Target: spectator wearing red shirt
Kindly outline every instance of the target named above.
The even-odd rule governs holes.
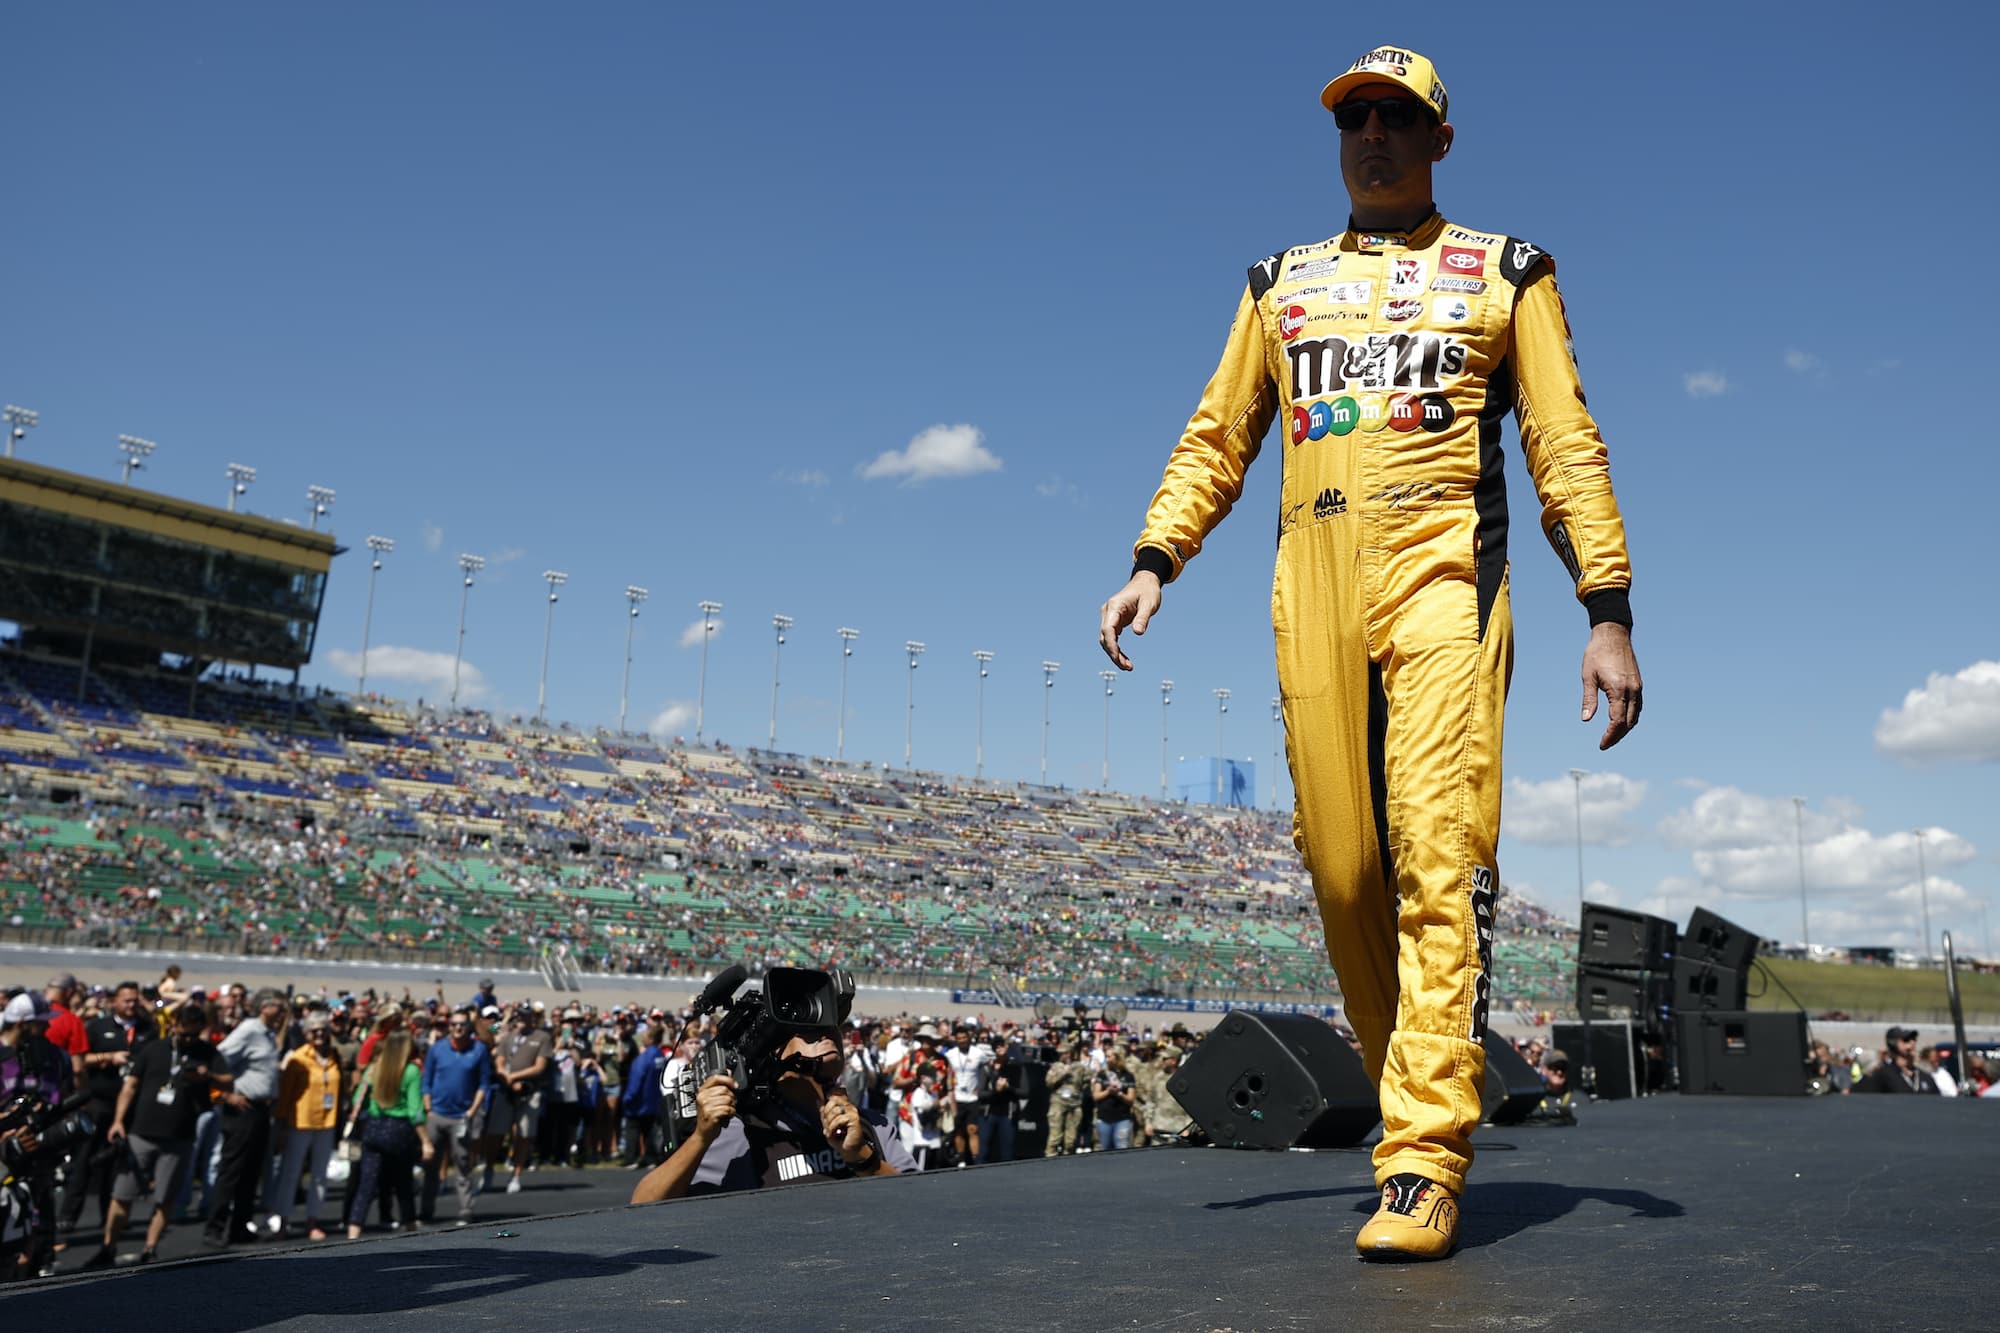
[[[85,1056],[89,1051],[89,1040],[81,1020],[69,1007],[80,987],[73,974],[61,973],[51,978],[44,993],[53,1010],[45,1037],[52,1045],[66,1053],[72,1064],[74,1086],[81,1086],[84,1081]]]

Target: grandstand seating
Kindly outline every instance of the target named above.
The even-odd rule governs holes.
[[[716,746],[700,748],[502,722],[476,713],[441,719],[373,699],[303,696],[248,682],[201,682],[119,669],[78,676],[76,665],[0,652],[0,783],[27,795],[85,802],[96,818],[12,817],[0,825],[0,919],[13,926],[122,935],[146,931],[300,953],[393,948],[473,956],[520,955],[560,941],[607,970],[704,969],[718,962],[841,964],[859,972],[1021,986],[1325,997],[1332,989],[1310,886],[1291,844],[1289,820],[1266,813],[1164,803],[1106,791],[1074,792]],[[1501,995],[1560,996],[1573,933],[1510,902],[1495,962]]]

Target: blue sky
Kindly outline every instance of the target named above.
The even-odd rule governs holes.
[[[709,734],[761,745],[771,708],[772,613],[792,615],[777,727],[784,748],[833,750],[841,624],[860,629],[848,685],[848,756],[902,762],[907,639],[929,645],[915,680],[917,765],[972,768],[977,648],[996,653],[985,699],[988,774],[1036,775],[1044,657],[1064,664],[1051,695],[1050,777],[1094,785],[1104,756],[1095,606],[1117,586],[1160,468],[1215,360],[1249,261],[1340,229],[1346,215],[1320,83],[1378,42],[1429,53],[1450,88],[1458,144],[1439,175],[1445,213],[1553,251],[1630,531],[1647,712],[1639,732],[1605,756],[1576,716],[1584,617],[1528,522],[1533,496],[1510,434],[1518,654],[1509,720],[1505,880],[1559,908],[1576,898],[1572,767],[1586,769],[1585,872],[1596,896],[1681,917],[1698,901],[1772,935],[1799,937],[1794,796],[1801,796],[1816,942],[1913,943],[1920,933],[1915,836],[1923,828],[1933,926],[1976,941],[1999,882],[2000,665],[1991,541],[1996,449],[1977,385],[1992,379],[1985,217],[1994,205],[1983,57],[1997,37],[1989,10],[1941,7],[1899,34],[1872,7],[1452,8],[1388,25],[1294,5],[719,7],[360,4],[320,10],[254,6],[9,6],[0,395],[43,413],[25,456],[107,476],[121,431],[159,442],[143,484],[220,503],[229,461],[259,468],[247,508],[302,518],[308,483],[337,489],[331,527],[344,542],[309,680],[351,687],[366,590],[365,534],[392,536],[373,617],[374,685],[436,699],[447,689],[463,551],[490,561],[472,592],[465,658],[482,703],[533,712],[549,569],[566,571],[550,671],[551,715],[593,725],[616,721],[628,583],[651,589],[636,631],[632,717],[691,734],[702,598],[723,603],[705,694]],[[1112,784],[1145,793],[1159,784],[1161,678],[1173,678],[1172,756],[1214,750],[1216,686],[1234,691],[1224,744],[1270,771],[1268,579],[1278,469],[1266,459],[1240,508],[1178,585],[1110,702]]]

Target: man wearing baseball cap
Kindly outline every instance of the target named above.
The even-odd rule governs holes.
[[[1163,596],[1237,499],[1269,426],[1279,424],[1282,466],[1273,616],[1295,804],[1295,837],[1319,898],[1329,952],[1381,1104],[1385,1129],[1373,1163],[1383,1202],[1356,1240],[1365,1257],[1431,1259],[1451,1253],[1480,1108],[1498,873],[1503,708],[1512,656],[1502,424],[1511,410],[1541,506],[1540,523],[1591,623],[1582,666],[1585,721],[1610,702],[1600,749],[1616,743],[1639,721],[1642,682],[1630,640],[1629,562],[1603,441],[1584,404],[1552,262],[1540,246],[1489,228],[1447,221],[1434,206],[1433,173],[1455,142],[1445,85],[1430,60],[1401,46],[1373,47],[1324,87],[1320,102],[1332,113],[1350,211],[1346,230],[1252,264],[1220,365],[1170,459],[1135,546],[1130,581],[1100,608],[1100,645],[1120,669],[1133,669],[1119,632],[1144,633]]]
[[[1883,1056],[1875,1069],[1854,1084],[1855,1093],[1905,1093],[1940,1094],[1940,1089],[1930,1073],[1919,1066],[1916,1060],[1918,1031],[1901,1025],[1895,1025],[1886,1030]]]

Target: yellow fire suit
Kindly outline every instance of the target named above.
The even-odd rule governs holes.
[[[1172,581],[1232,506],[1273,418],[1281,422],[1284,468],[1272,610],[1295,808],[1295,839],[1315,885],[1330,958],[1380,1096],[1385,1134],[1374,1156],[1377,1183],[1409,1171],[1462,1192],[1480,1112],[1496,898],[1503,710],[1512,661],[1501,428],[1511,409],[1542,506],[1541,525],[1592,618],[1630,624],[1628,555],[1605,452],[1575,372],[1565,312],[1547,253],[1515,238],[1453,225],[1434,213],[1409,234],[1347,233],[1276,254],[1253,266],[1220,364],[1170,460],[1135,547],[1135,566]]]

